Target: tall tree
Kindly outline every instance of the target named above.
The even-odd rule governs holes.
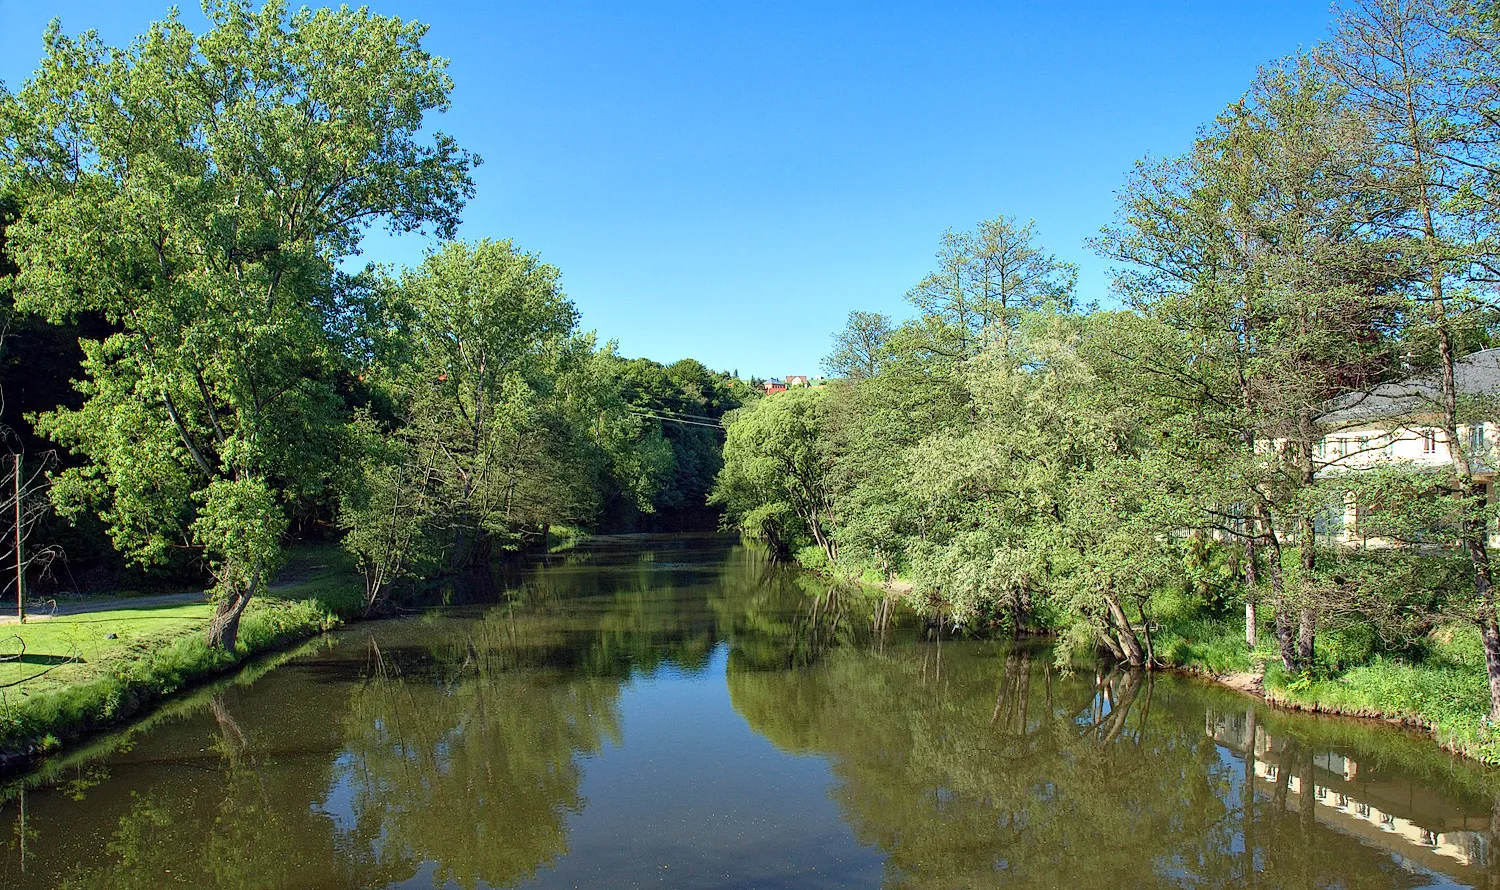
[[[1072,309],[1078,269],[1056,258],[1037,243],[1032,221],[1021,226],[1015,218],[1002,216],[981,222],[972,232],[944,232],[937,255],[938,268],[907,293],[907,298],[920,312],[930,335],[930,347],[935,353],[955,359],[969,358],[993,343],[1005,355],[1022,314],[1046,308]]]
[[[1387,368],[1391,314],[1387,294],[1397,273],[1378,229],[1395,210],[1367,188],[1375,170],[1368,132],[1341,102],[1342,93],[1303,58],[1263,69],[1249,92],[1202,132],[1192,152],[1178,160],[1140,167],[1133,185],[1122,193],[1122,221],[1098,243],[1104,253],[1129,263],[1119,281],[1129,300],[1161,329],[1133,328],[1140,337],[1121,339],[1141,382],[1178,405],[1181,412],[1168,439],[1183,460],[1184,495],[1198,498],[1208,524],[1247,542],[1247,640],[1254,639],[1260,549],[1265,551],[1278,640],[1287,669],[1300,671],[1311,661],[1316,619],[1309,594],[1316,553],[1314,516],[1321,505],[1315,489],[1325,465],[1316,446],[1325,433],[1318,421],[1330,398],[1373,381]],[[1282,561],[1291,541],[1299,546],[1298,590],[1289,590]]]
[[[891,318],[885,314],[859,311],[849,312],[845,329],[835,336],[835,348],[824,361],[825,368],[832,374],[854,380],[866,379],[875,376],[885,363],[888,343],[892,333]]]
[[[207,3],[210,30],[197,36],[173,13],[124,50],[105,46],[93,32],[71,39],[52,26],[40,68],[16,93],[0,93],[0,161],[22,186],[25,205],[7,234],[18,265],[17,304],[57,320],[90,310],[102,312],[121,332],[85,346],[84,406],[42,417],[40,428],[88,458],[88,465],[65,473],[55,490],[65,510],[99,507],[119,547],[144,564],[159,560],[170,546],[203,548],[217,579],[211,644],[233,649],[241,614],[278,563],[287,497],[323,481],[340,412],[322,370],[341,361],[337,322],[357,308],[337,262],[355,252],[367,227],[382,223],[393,230],[451,232],[472,186],[468,172],[476,161],[445,135],[426,131],[428,112],[446,110],[451,84],[442,61],[421,48],[425,26],[347,8],[289,13],[284,3],[271,0],[257,11],[244,2]]]
[[[1460,436],[1460,426],[1482,422],[1459,390],[1456,369],[1466,347],[1470,346],[1492,319],[1495,215],[1477,211],[1493,204],[1499,125],[1495,113],[1492,63],[1499,34],[1489,5],[1437,0],[1359,0],[1344,7],[1332,43],[1321,56],[1327,69],[1348,91],[1349,100],[1368,123],[1382,151],[1381,175],[1373,186],[1409,210],[1386,225],[1390,236],[1403,242],[1410,269],[1408,294],[1411,304],[1408,338],[1412,357],[1430,368],[1438,383],[1433,409],[1450,461],[1449,489],[1461,506],[1457,538],[1469,559],[1475,597],[1475,616],[1484,643],[1490,691],[1490,720],[1500,720],[1500,619],[1486,532],[1492,513],[1486,506],[1485,487],[1475,480],[1475,463],[1488,455]]]
[[[513,549],[524,529],[567,518],[583,496],[586,480],[572,470],[565,449],[568,437],[554,399],[554,383],[576,325],[576,310],[559,289],[559,270],[506,241],[483,240],[476,243],[451,242],[431,252],[420,267],[403,275],[402,290],[411,307],[412,361],[407,368],[408,428],[417,441],[436,443],[437,456],[432,462],[452,533],[450,563],[455,568],[486,565],[494,541]]]

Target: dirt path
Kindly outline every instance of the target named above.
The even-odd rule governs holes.
[[[1264,697],[1264,669],[1263,664],[1260,669],[1254,672],[1230,672],[1211,677],[1215,682],[1247,694]]]
[[[197,602],[206,602],[206,592],[192,592],[133,597],[97,598],[57,601],[55,612],[50,603],[27,615],[28,622],[95,612],[140,609],[186,604]],[[0,625],[17,623],[17,618],[13,613],[0,616]]]

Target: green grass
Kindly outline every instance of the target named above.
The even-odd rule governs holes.
[[[1425,653],[1419,661],[1377,654],[1365,662],[1322,677],[1314,674],[1290,675],[1275,661],[1268,663],[1264,686],[1269,701],[1294,707],[1402,721],[1428,729],[1443,746],[1487,763],[1500,764],[1500,731],[1488,724],[1489,688],[1477,631],[1470,627],[1457,626],[1436,630],[1426,642]]]
[[[1197,619],[1182,619],[1164,624],[1153,633],[1152,645],[1158,659],[1169,666],[1217,674],[1252,670],[1254,666],[1252,654],[1244,639],[1243,623],[1230,619],[1220,620],[1201,618]]]
[[[88,681],[106,672],[110,664],[161,648],[182,635],[204,629],[212,613],[212,606],[206,602],[152,607],[132,607],[53,618],[34,619],[23,625],[0,625],[0,671],[0,685],[7,696],[27,695]],[[110,633],[118,637],[114,640],[105,639]]]
[[[1490,704],[1487,677],[1477,629],[1457,624],[1434,631],[1405,657],[1377,651],[1373,637],[1361,632],[1332,631],[1319,635],[1317,665],[1306,674],[1290,675],[1281,666],[1269,628],[1261,634],[1263,644],[1252,652],[1243,640],[1243,622],[1235,619],[1182,619],[1164,624],[1153,637],[1157,656],[1167,666],[1216,675],[1255,669],[1258,663],[1265,663],[1264,689],[1268,702],[1293,708],[1398,721],[1427,729],[1442,746],[1487,763],[1500,764],[1500,731],[1484,720]]]
[[[363,587],[346,556],[334,548],[318,547],[293,551],[273,590],[252,602],[241,622],[236,653],[231,654],[207,647],[204,632],[213,608],[208,602],[132,606],[123,598],[118,609],[0,626],[0,756],[48,753],[68,741],[129,718],[147,706],[238,665],[250,657],[320,633],[363,611]]]

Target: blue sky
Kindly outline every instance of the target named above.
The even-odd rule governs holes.
[[[1243,91],[1258,65],[1323,40],[1333,15],[1322,0],[923,3],[531,2],[458,3],[368,0],[374,10],[430,23],[427,47],[452,61],[453,109],[436,123],[485,158],[460,237],[509,237],[558,266],[587,327],[620,342],[621,352],[667,362],[690,355],[714,367],[764,376],[814,372],[850,309],[906,314],[902,294],[929,269],[940,232],[1001,214],[1035,220],[1045,246],[1082,267],[1080,297],[1108,302],[1108,266],[1083,243],[1113,215],[1114,193],[1135,159],[1184,151],[1196,128]],[[125,43],[166,10],[164,2],[0,1],[0,80],[16,87],[35,66],[46,21],[56,15],[69,33],[95,27],[108,42]],[[375,236],[366,242],[367,259],[404,265],[421,259],[423,241]],[[190,2],[185,19],[203,21]]]

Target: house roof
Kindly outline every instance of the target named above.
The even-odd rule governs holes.
[[[1318,419],[1321,423],[1329,425],[1345,425],[1405,417],[1434,411],[1441,393],[1441,380],[1435,372],[1392,383],[1382,384],[1367,392],[1350,393],[1328,402],[1329,410]],[[1461,396],[1500,395],[1500,347],[1475,352],[1460,359],[1454,365],[1456,390]]]

